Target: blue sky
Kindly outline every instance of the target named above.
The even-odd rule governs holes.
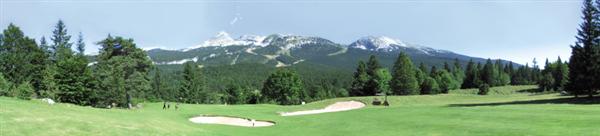
[[[64,20],[71,35],[83,32],[87,46],[87,53],[96,52],[98,47],[94,43],[110,34],[133,38],[139,47],[160,47],[174,49],[185,48],[199,44],[213,36],[220,31],[225,31],[236,37],[245,34],[267,35],[277,33],[324,37],[338,43],[347,44],[367,35],[392,37],[410,43],[448,50],[467,55],[488,58],[500,58],[522,63],[530,62],[535,56],[541,64],[547,56],[553,61],[559,54],[565,61],[570,55],[570,45],[575,41],[574,37],[580,21],[580,0],[492,0],[488,1],[468,0],[379,0],[369,1],[347,0],[311,0],[307,1],[293,0],[247,0],[243,1],[229,0],[155,0],[0,0],[0,27],[5,28],[11,22],[19,26],[29,36],[37,39],[50,36],[54,25],[58,19]]]

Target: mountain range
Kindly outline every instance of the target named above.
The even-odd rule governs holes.
[[[336,43],[324,38],[318,37],[293,35],[275,34],[266,36],[250,35],[243,35],[237,38],[231,38],[227,32],[219,32],[216,36],[198,45],[192,47],[176,50],[156,48],[147,50],[149,56],[156,65],[177,65],[192,61],[204,66],[233,65],[243,63],[262,64],[275,67],[286,67],[303,64],[310,65],[319,65],[342,69],[353,69],[359,60],[367,60],[370,55],[376,55],[383,66],[390,67],[400,52],[406,52],[412,59],[415,64],[423,63],[429,66],[441,66],[445,62],[451,63],[457,58],[463,65],[470,60],[477,62],[485,62],[484,58],[473,57],[452,52],[404,42],[393,38],[382,36],[365,36],[348,45]],[[505,63],[509,61],[501,60]]]

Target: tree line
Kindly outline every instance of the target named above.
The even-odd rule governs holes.
[[[445,62],[442,68],[437,68],[435,65],[428,68],[422,63],[417,66],[414,65],[409,56],[401,52],[393,66],[391,72],[386,68],[380,66],[376,57],[372,55],[367,62],[359,61],[357,68],[354,74],[350,95],[355,96],[394,95],[404,95],[435,94],[446,93],[450,90],[462,88],[478,88],[482,86],[524,85],[536,84],[541,77],[541,72],[534,59],[534,66],[530,67],[527,65],[516,68],[511,61],[507,65],[498,60],[494,62],[489,58],[485,64],[476,63],[470,60],[464,70],[456,58],[452,64]]]
[[[38,44],[33,38],[26,37],[19,27],[11,23],[3,32],[0,38],[0,88],[0,95],[7,96],[16,96],[23,99],[38,98],[51,98],[61,102],[100,107],[132,107],[137,98],[144,98],[149,96],[148,92],[151,88],[148,73],[152,65],[145,52],[136,46],[133,40],[109,35],[103,40],[97,43],[101,48],[94,63],[90,63],[84,53],[85,45],[81,32],[77,38],[76,43],[71,42],[71,38],[63,21],[59,20],[55,26],[49,44],[43,36]],[[72,45],[76,46],[74,51]]]

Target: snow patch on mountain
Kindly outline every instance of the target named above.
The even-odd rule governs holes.
[[[88,63],[87,66],[90,66],[95,65],[99,62],[95,61],[94,62]]]
[[[176,51],[178,50],[174,50],[164,47],[157,46],[153,46],[151,47],[143,47],[141,48],[145,51],[148,51],[157,49],[164,50],[172,51]]]
[[[248,48],[244,51],[250,54],[257,55],[259,55],[253,51],[258,48],[254,47],[251,47],[249,48]]]
[[[346,53],[348,49],[349,48],[341,48],[341,50],[333,53],[328,54],[327,56],[333,56]]]
[[[174,61],[162,62],[153,62],[154,64],[159,65],[169,65],[184,64],[186,62],[191,61],[196,62],[198,61],[198,57],[193,57],[195,58],[191,58],[179,60]]]
[[[211,54],[202,58],[202,61],[204,61],[209,58],[213,58],[219,55],[220,54],[211,53]]]
[[[297,64],[306,60],[302,59],[300,60],[298,60],[292,63],[293,64]]]
[[[232,61],[230,64],[231,65],[235,65],[236,64],[238,59],[240,55],[239,53]]]
[[[286,65],[286,64],[280,61],[277,61],[276,67],[286,67],[291,65]]]
[[[269,60],[272,60],[280,56],[281,55],[262,55],[265,57]]]

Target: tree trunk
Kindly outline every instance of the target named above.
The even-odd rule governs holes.
[[[127,105],[129,109],[132,109],[131,98],[132,100],[130,93],[129,95],[129,91],[126,91],[126,95]]]

